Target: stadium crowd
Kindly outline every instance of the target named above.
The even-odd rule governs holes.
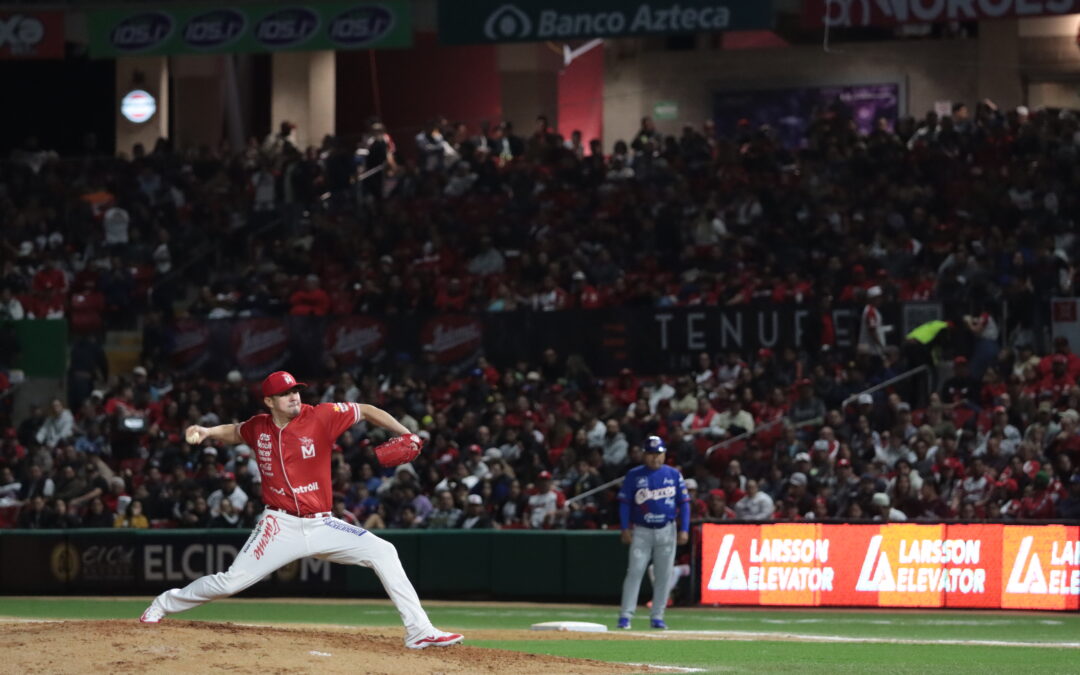
[[[861,135],[840,106],[821,110],[800,149],[780,147],[767,130],[740,126],[732,138],[719,138],[709,124],[664,138],[649,121],[609,153],[574,134],[564,140],[541,117],[527,138],[500,123],[471,136],[463,125],[436,120],[401,149],[378,121],[357,145],[328,137],[320,147],[296,148],[291,125],[242,149],[135,148],[130,158],[56,158],[32,141],[0,167],[0,219],[5,250],[1,318],[68,316],[74,335],[71,376],[83,383],[71,401],[44,402],[16,425],[7,420],[0,452],[0,518],[17,527],[251,527],[258,512],[258,470],[247,446],[191,448],[180,439],[184,426],[241,420],[261,410],[256,385],[234,371],[222,381],[172,372],[162,346],[169,321],[179,314],[205,318],[447,311],[535,311],[605,307],[849,302],[867,307],[859,350],[845,354],[827,324],[820,327],[820,350],[703,354],[694,370],[661,377],[596,377],[579,356],[548,350],[534,362],[496,368],[482,358],[462,371],[432,371],[421,359],[365,365],[315,384],[306,401],[364,401],[383,407],[429,440],[421,459],[394,472],[379,469],[371,450],[380,433],[359,425],[342,436],[335,451],[335,513],[368,527],[606,527],[618,522],[611,488],[567,504],[640,461],[643,438],[658,433],[692,485],[695,518],[897,520],[1080,519],[1080,359],[1064,340],[1046,344],[1047,297],[1074,295],[1079,125],[1069,111],[1000,111],[985,101],[938,120],[934,113]],[[889,346],[875,336],[874,309],[885,301],[940,300],[953,320],[932,339]],[[143,326],[144,363],[130,373],[109,373],[99,338],[103,328]],[[929,397],[910,382],[859,395],[918,364],[945,375]]]

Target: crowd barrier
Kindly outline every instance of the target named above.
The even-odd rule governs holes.
[[[701,603],[706,604],[746,605],[983,608],[1042,610],[1077,610],[1080,606],[1080,527],[1064,525],[940,524],[741,524],[704,524],[701,551]]]

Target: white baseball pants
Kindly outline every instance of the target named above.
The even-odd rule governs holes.
[[[313,557],[336,563],[360,565],[373,569],[399,612],[409,637],[429,631],[433,628],[411,583],[407,577],[393,545],[370,532],[328,515],[320,518],[299,518],[279,511],[265,510],[241,551],[227,571],[201,577],[184,587],[163,592],[156,600],[164,611],[169,614],[185,611],[207,602],[231,596],[253,585],[278,569],[302,557]]]

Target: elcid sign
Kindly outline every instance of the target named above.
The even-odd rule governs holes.
[[[411,46],[412,30],[408,3],[403,0],[380,0],[375,2],[340,2],[263,5],[240,5],[228,8],[184,7],[161,9],[130,9],[94,11],[89,16],[91,56],[97,58],[142,54],[227,53],[292,50],[330,50]]]
[[[706,604],[903,607],[964,607],[1074,610],[1080,607],[1080,528],[1061,526],[951,525],[943,524],[827,525],[801,523],[766,525],[705,525],[702,542],[702,602]]]
[[[771,28],[773,21],[772,0],[683,0],[676,2],[653,0],[630,2],[623,0],[552,0],[545,2],[507,2],[503,0],[471,0],[467,2],[450,2],[442,0],[438,4],[439,38],[443,44],[465,44],[580,39],[604,37],[624,37]]]
[[[64,59],[64,44],[65,38],[63,14],[59,12],[0,12],[0,59]]]

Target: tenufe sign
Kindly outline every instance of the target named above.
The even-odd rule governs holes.
[[[904,607],[969,607],[1066,610],[1080,608],[1080,527],[1050,526],[878,524],[870,525],[823,525],[806,522],[759,525],[703,525],[701,603],[705,604]]]
[[[908,23],[930,23],[977,20],[1014,17],[1030,17],[1060,15],[1080,12],[1080,0],[805,0],[803,7],[803,24],[809,27],[889,26]]]

